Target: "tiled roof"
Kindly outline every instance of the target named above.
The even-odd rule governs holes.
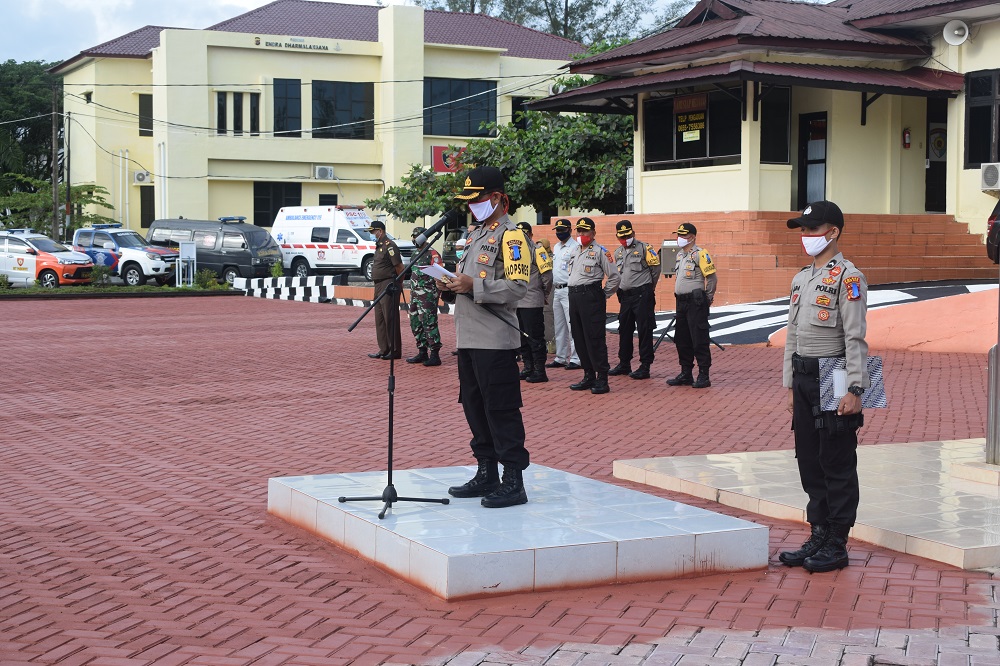
[[[830,5],[848,9],[848,20],[852,21],[870,17],[905,13],[935,7],[940,7],[945,11],[951,11],[945,5],[966,4],[950,0],[837,0]]]
[[[144,27],[83,51],[80,55],[95,57],[146,57],[151,50],[159,46],[160,34],[162,30],[171,28],[160,26],[144,26]]]
[[[571,40],[535,30],[510,22],[480,14],[458,13],[431,10],[424,13],[424,35],[426,43],[467,45],[508,49],[505,55],[513,57],[561,60],[568,60],[585,50],[580,43]]]
[[[338,2],[320,2],[305,0],[276,0],[269,4],[209,27],[208,30],[245,33],[251,33],[378,42],[378,17],[379,7],[347,4]]]

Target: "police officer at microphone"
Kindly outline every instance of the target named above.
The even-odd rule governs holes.
[[[615,249],[615,262],[621,277],[618,294],[620,306],[619,317],[619,364],[607,373],[612,376],[628,374],[632,379],[649,379],[650,367],[654,360],[653,333],[655,326],[655,300],[654,289],[660,275],[660,260],[655,248],[650,244],[637,240],[630,220],[625,219],[616,224],[616,234],[621,246]],[[631,370],[634,342],[633,333],[638,329],[640,365],[635,371]]]

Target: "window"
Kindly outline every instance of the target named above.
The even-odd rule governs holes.
[[[243,133],[243,93],[239,92],[233,92],[233,132],[234,136],[241,136]]]
[[[141,228],[149,228],[155,217],[155,187],[146,186],[139,188],[140,204],[140,222]]]
[[[81,231],[77,236],[77,244],[81,247],[87,248],[92,245],[93,237],[93,231]]]
[[[768,87],[762,90],[762,96],[760,108],[760,131],[761,135],[760,158],[761,163],[784,164],[790,164],[790,106],[791,90],[786,87]]]
[[[139,110],[139,136],[144,136],[153,137],[153,104],[152,95],[148,94],[138,94]]]
[[[167,245],[169,242],[171,230],[163,227],[158,228],[153,230],[149,238],[152,244],[161,245]]]
[[[512,112],[510,122],[516,127],[523,130],[527,129],[527,121],[522,114],[526,111],[524,105],[529,102],[533,98],[523,97],[512,97]]]
[[[966,122],[965,169],[979,169],[982,163],[1000,162],[1000,79],[1000,70],[969,73],[966,77]]]
[[[109,243],[115,246],[110,236],[106,233],[95,233],[93,241],[93,246],[99,248],[104,248],[104,243]]]
[[[251,136],[258,136],[260,131],[260,93],[250,93],[250,98],[249,102],[250,108],[250,130]]]
[[[674,169],[739,163],[741,150],[742,111],[738,88],[727,91],[712,91],[646,100],[643,109],[644,164],[646,170]]]
[[[301,81],[297,79],[275,79],[273,87],[274,99],[274,130],[275,136],[284,137],[301,137]]]
[[[312,85],[313,138],[369,139],[374,139],[374,83],[361,83],[314,81]]]
[[[17,254],[27,254],[28,245],[19,239],[9,238],[7,240],[7,252]]]
[[[217,134],[224,135],[227,133],[227,93],[223,92],[217,92]]]
[[[263,182],[254,182],[254,214],[253,223],[258,226],[272,226],[280,208],[287,206],[301,206],[301,183]]]
[[[320,206],[336,206],[338,202],[338,194],[319,194],[319,200],[318,202]]]
[[[487,81],[434,78],[424,78],[424,133],[432,135],[479,137],[490,136],[489,131],[480,128],[481,124],[487,122],[496,123],[496,82]]]
[[[238,233],[227,233],[229,232],[223,234],[223,240],[222,247],[230,249],[240,249],[246,246],[243,236]]]
[[[188,241],[192,240],[192,230],[180,230],[176,229],[171,231],[170,236],[170,241],[172,245],[176,245],[183,241]]]
[[[357,244],[358,240],[356,236],[348,230],[344,229],[338,229],[336,239],[336,243]]]
[[[330,238],[330,227],[319,227],[312,229],[310,242],[315,243],[328,243]]]
[[[193,239],[197,247],[208,249],[214,249],[216,245],[218,237],[218,233],[213,231],[195,231]]]

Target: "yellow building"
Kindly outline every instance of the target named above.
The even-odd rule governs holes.
[[[377,7],[297,0],[278,1],[202,30],[149,26],[87,50],[52,69],[64,78],[65,109],[72,119],[70,155],[73,184],[94,183],[107,187],[118,218],[129,228],[146,228],[153,219],[167,217],[204,218],[241,215],[256,224],[269,227],[281,206],[360,203],[397,184],[413,163],[431,166],[446,144],[463,145],[470,137],[481,136],[480,121],[506,122],[528,99],[546,95],[553,75],[582,47],[577,43],[482,15],[441,12],[402,6]]]

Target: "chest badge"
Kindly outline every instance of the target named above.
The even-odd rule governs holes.
[[[488,264],[490,260],[490,255],[486,254],[487,253],[483,253],[478,256],[477,262],[481,264]]]
[[[829,320],[830,316],[830,312],[826,310],[820,310],[817,315],[817,318],[821,321],[825,321]]]
[[[495,244],[497,240],[495,236],[492,236],[486,241],[490,244]]]
[[[692,271],[688,270],[686,271],[685,272],[685,277],[690,278],[692,277]]]
[[[822,306],[829,306],[831,302],[830,296],[823,295],[819,295],[816,299],[816,304]]]
[[[836,277],[840,275],[842,271],[842,267],[838,266],[836,266],[829,271],[829,276],[834,277]]]
[[[800,294],[796,293],[792,295],[791,299],[791,303],[792,305],[796,304],[799,299]]]
[[[832,285],[836,283],[837,279],[834,277],[827,277],[822,279],[822,283],[828,285]]]
[[[585,266],[584,269],[585,273],[589,273],[592,271],[592,267],[590,266]]]
[[[484,279],[487,277],[487,273],[485,270],[481,270],[483,271],[480,271],[479,276],[480,278]]]

